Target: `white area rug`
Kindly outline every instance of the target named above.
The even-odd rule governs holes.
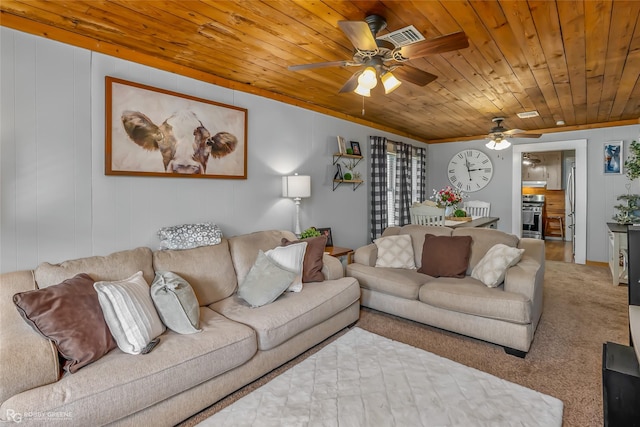
[[[354,328],[310,357],[256,390],[199,424],[200,427],[227,426],[499,426],[562,426],[563,405],[560,400],[413,347],[374,334],[358,328]]]

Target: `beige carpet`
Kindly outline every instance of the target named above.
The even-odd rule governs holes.
[[[613,287],[606,268],[547,261],[543,315],[530,351],[525,359],[507,355],[502,348],[497,346],[363,308],[357,326],[380,335],[417,347],[562,400],[564,404],[563,426],[599,426],[603,425],[601,377],[601,363],[602,343],[608,341],[628,344],[627,286]],[[182,427],[192,426],[242,397],[317,351],[331,339],[182,423]]]

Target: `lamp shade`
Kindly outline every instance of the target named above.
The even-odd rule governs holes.
[[[401,83],[391,72],[387,72],[381,76],[381,80],[385,89],[385,93],[388,94],[390,93],[401,85]]]
[[[295,174],[290,176],[284,176],[282,179],[282,189],[283,197],[296,198],[306,198],[310,197],[310,176],[306,175],[299,175]]]

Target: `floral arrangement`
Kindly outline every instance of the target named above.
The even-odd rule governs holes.
[[[460,190],[448,186],[438,191],[437,192],[434,188],[433,192],[434,194],[430,198],[436,202],[439,207],[444,207],[455,206],[460,203],[465,196]]]

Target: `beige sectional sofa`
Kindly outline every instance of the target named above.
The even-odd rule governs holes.
[[[354,278],[344,277],[341,262],[327,255],[323,255],[325,282],[305,283],[300,293],[287,292],[272,303],[258,308],[251,308],[236,296],[236,290],[254,263],[259,249],[265,251],[280,245],[282,237],[294,241],[296,236],[286,231],[263,231],[222,240],[218,245],[185,250],[152,251],[147,248],[138,248],[109,255],[68,261],[58,265],[42,264],[33,271],[20,271],[0,275],[0,420],[30,425],[48,425],[57,420],[64,425],[174,425],[274,369],[356,321],[359,315],[360,288]],[[117,348],[73,374],[60,375],[60,366],[56,349],[52,343],[35,332],[19,315],[11,298],[16,293],[56,284],[78,273],[86,273],[96,280],[119,280],[141,270],[149,285],[153,280],[155,270],[172,271],[187,279],[193,288],[200,304],[200,326],[202,332],[184,335],[167,330],[154,350],[144,355],[125,354]]]
[[[472,240],[470,257],[465,278],[435,277],[420,273],[416,269],[375,267],[379,248],[373,243],[355,250],[353,263],[347,266],[347,275],[357,279],[361,287],[361,305],[367,307],[436,327],[504,346],[508,353],[524,357],[529,349],[542,312],[544,265],[544,241],[522,238],[496,230],[483,228],[462,228],[452,229],[447,227],[409,225],[402,227],[391,227],[385,230],[383,237],[395,235],[410,235],[417,268],[421,267],[425,234],[439,236],[470,236]],[[497,287],[489,287],[470,276],[473,269],[492,246],[499,244],[525,249],[520,261],[507,270],[504,283]]]

